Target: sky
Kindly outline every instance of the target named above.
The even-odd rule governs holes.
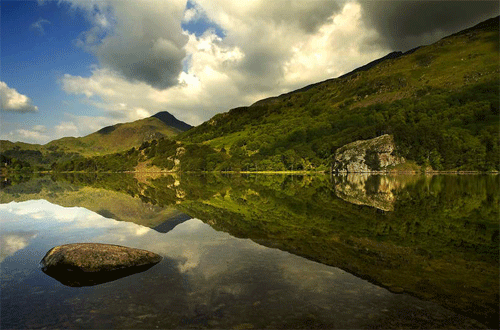
[[[500,14],[499,1],[414,1],[396,0],[378,1],[356,0],[246,0],[65,0],[11,1],[1,0],[0,5],[0,139],[41,144],[66,136],[85,136],[105,126],[141,119],[165,110],[186,123],[197,126],[217,114],[236,107],[249,105],[263,98],[274,96],[320,81],[341,75],[393,51],[403,51],[426,44]]]

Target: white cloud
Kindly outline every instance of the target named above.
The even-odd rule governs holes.
[[[41,18],[40,17],[37,21],[31,24],[31,28],[37,31],[40,35],[44,35],[45,33],[44,24],[50,24],[52,23],[48,20]]]
[[[75,7],[86,11],[93,27],[81,35],[75,43],[94,53],[98,58],[102,67],[118,72],[129,81],[145,82],[158,88],[167,88],[177,84],[178,77],[182,70],[182,61],[185,56],[184,47],[188,38],[182,33],[181,24],[186,4],[186,0],[152,1],[147,0],[135,1],[117,1],[69,0],[65,0]]]
[[[3,139],[15,142],[16,141],[21,141],[30,143],[41,144],[48,142],[51,138],[50,133],[44,125],[36,125],[29,128],[14,128],[7,132],[6,131],[5,127],[11,127],[8,123],[1,122],[2,126],[0,132],[0,139]]]
[[[7,111],[23,113],[26,112],[38,112],[38,107],[33,105],[31,99],[25,95],[19,93],[13,88],[9,88],[5,82],[0,81],[0,102],[2,111]]]
[[[200,14],[199,10],[195,7],[191,7],[193,8],[186,9],[184,13],[183,20],[183,22],[193,22],[199,20],[201,15]]]
[[[84,136],[93,133],[106,126],[115,124],[116,120],[112,118],[100,116],[101,117],[82,116],[78,116],[67,114],[66,116],[69,120],[65,121],[61,121],[58,125],[55,126],[54,133],[54,138],[59,138],[69,136],[75,136],[73,137]]]
[[[375,45],[379,35],[363,23],[361,6],[357,2],[307,1],[273,2],[261,0],[247,2],[198,0],[186,11],[186,1],[159,1],[152,3],[148,1],[66,0],[76,8],[83,9],[92,27],[81,34],[76,44],[97,55],[100,64],[92,66],[90,77],[64,74],[60,80],[62,88],[66,93],[81,96],[80,102],[103,111],[98,118],[66,115],[50,132],[25,128],[9,133],[12,138],[40,143],[64,136],[81,136],[94,132],[107,125],[140,119],[167,110],[179,119],[196,126],[217,114],[239,106],[248,105],[260,99],[290,91],[312,83],[337,76],[386,54],[389,50]],[[212,29],[197,35],[181,29],[181,22],[193,22],[198,20],[211,22],[224,30],[224,37],[220,37]]]
[[[361,8],[358,4],[348,2],[340,13],[331,17],[331,21],[323,26],[311,37],[295,45],[292,54],[284,65],[285,84],[292,86],[299,86],[337,76],[387,54],[389,50],[378,47],[370,47],[370,42],[378,37],[376,31],[367,29],[362,21]]]
[[[193,125],[199,124],[216,114],[238,106],[248,105],[260,99],[290,91],[308,84],[337,76],[384,55],[390,51],[371,45],[378,36],[376,32],[367,28],[362,22],[361,7],[355,3],[339,3],[307,1],[294,2],[278,5],[265,0],[241,3],[221,1],[216,2],[200,0],[194,7],[184,12],[184,20],[194,20],[201,16],[222,27],[226,35],[223,39],[210,30],[198,37],[193,33],[183,32],[189,38],[185,46],[184,70],[177,78],[177,82],[167,89],[158,89],[144,81],[131,80],[115,69],[104,66],[94,66],[90,77],[66,75],[61,79],[63,88],[67,93],[84,95],[88,102],[106,111],[108,115],[127,120],[134,120],[165,110],[170,112],[176,117]],[[158,38],[152,48],[157,47],[159,52],[170,47],[169,43]]]
[[[23,249],[29,245],[30,240],[37,236],[36,232],[30,231],[32,232],[21,232],[5,234],[0,237],[0,263],[4,261],[7,257],[12,255],[16,252]]]
[[[43,125],[36,125],[29,128],[19,128],[6,132],[4,123],[2,123],[2,129],[0,135],[0,139],[3,139],[15,142],[16,141],[20,141],[37,144],[45,144],[52,140],[70,136],[78,137],[90,134],[106,126],[115,124],[117,120],[113,118],[105,117],[78,116],[67,114],[66,115],[67,120],[61,121],[52,128],[48,129]]]
[[[78,136],[79,130],[77,126],[76,126],[74,122],[60,122],[59,124],[55,126],[55,129],[57,133],[57,135],[68,136]]]
[[[34,126],[33,127],[33,131],[40,132],[40,133],[44,133],[48,130],[47,129],[44,125],[36,125]]]
[[[34,143],[42,143],[39,141],[44,141],[48,139],[50,137],[36,130],[17,129],[19,130],[14,131],[15,133],[13,134],[16,134],[22,138],[18,139],[19,140],[26,141],[30,141]]]

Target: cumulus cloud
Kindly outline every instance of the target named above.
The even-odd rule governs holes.
[[[264,2],[255,2],[248,8],[228,1],[227,6],[203,7],[204,3],[194,5],[196,13],[184,15],[195,20],[197,15],[213,21],[224,29],[226,36],[221,38],[212,29],[199,36],[185,31],[188,40],[185,46],[184,70],[177,79],[177,83],[169,89],[161,90],[146,82],[132,81],[112,68],[94,66],[90,77],[64,75],[61,81],[63,89],[68,93],[84,95],[89,103],[106,111],[108,115],[129,120],[134,120],[166,110],[188,123],[197,125],[216,114],[241,105],[248,105],[262,98],[286,92],[312,82],[333,77],[386,54],[386,49],[369,46],[372,38],[377,37],[375,32],[366,28],[361,19],[361,10],[359,5],[352,3],[343,4],[340,9],[338,4],[333,5],[329,2],[301,2],[284,8]],[[325,8],[320,16],[315,14],[321,6]],[[260,19],[256,13],[267,13]],[[287,9],[294,15],[286,16]],[[319,17],[323,17],[321,25]]]
[[[384,43],[394,50],[406,50],[423,44],[427,44],[452,33],[459,31],[491,17],[499,15],[499,1],[408,1],[392,0],[380,1],[360,0],[363,10],[363,15],[366,22],[380,33],[381,37],[380,42]]]
[[[44,125],[36,125],[30,128],[24,128],[14,129],[8,132],[5,131],[4,127],[2,127],[2,132],[0,135],[0,139],[3,139],[11,141],[21,141],[30,143],[41,144],[49,141],[51,137],[50,136],[46,129]]]
[[[203,10],[198,4],[194,3],[189,3],[193,5],[192,6],[184,11],[184,13],[182,21],[183,23],[194,22],[206,17],[206,16]]]
[[[36,125],[24,128],[18,128],[12,127],[10,131],[8,131],[4,128],[9,126],[2,122],[2,128],[0,131],[0,139],[8,140],[13,142],[18,141],[37,144],[45,144],[52,140],[70,136],[78,137],[87,135],[97,131],[103,127],[115,124],[117,119],[101,116],[96,117],[86,116],[78,116],[69,114],[65,114],[64,119],[50,129],[43,125]]]
[[[33,105],[31,99],[25,95],[19,93],[13,88],[9,88],[5,82],[0,82],[0,97],[1,107],[3,111],[18,112],[18,113],[33,112],[38,112],[38,107]]]
[[[95,132],[103,127],[115,124],[117,122],[112,118],[101,116],[96,117],[86,116],[78,116],[69,114],[65,114],[65,119],[55,126],[52,133],[52,139],[63,138],[61,137],[72,136],[76,137],[80,136],[84,136]]]
[[[8,257],[12,255],[18,251],[23,249],[29,245],[30,241],[38,235],[35,231],[30,231],[28,232],[17,232],[5,234],[0,237],[0,263],[4,261]]]
[[[93,52],[97,57],[102,67],[114,70],[130,81],[144,82],[157,88],[163,89],[176,85],[182,69],[182,62],[186,54],[184,49],[187,39],[181,28],[181,22],[183,18],[186,1],[181,0],[173,1],[111,1],[65,0],[75,7],[86,11],[93,27],[81,35],[76,41],[77,45],[81,46]]]
[[[37,31],[40,35],[44,35],[45,33],[44,24],[50,24],[52,23],[48,20],[41,18],[40,17],[37,21],[31,24],[31,28]]]
[[[201,0],[191,1],[186,10],[186,2],[155,2],[66,0],[87,12],[92,28],[81,35],[77,43],[95,54],[99,60],[99,65],[93,66],[89,77],[65,74],[61,80],[61,86],[67,93],[82,96],[82,101],[104,111],[103,115],[113,123],[140,119],[165,110],[193,125],[199,124],[216,114],[241,105],[248,105],[260,99],[290,91],[318,81],[338,76],[380,57],[396,49],[404,50],[429,42],[493,15],[498,5],[491,2],[377,1],[283,1],[273,2],[261,0],[246,2]],[[224,32],[222,37],[213,30],[201,31],[182,31],[181,23],[199,22],[218,27]],[[60,124],[69,132],[75,126],[82,131],[76,119]],[[448,15],[445,20],[441,16],[445,11]]]
[[[205,0],[197,1],[206,13],[207,17],[221,27],[225,33],[224,44],[231,46],[238,46],[244,56],[236,68],[240,77],[236,83],[239,89],[256,93],[261,93],[276,89],[277,85],[283,84],[284,72],[284,64],[292,54],[293,47],[316,33],[320,27],[332,21],[332,16],[342,8],[342,2],[332,1],[268,1],[238,2],[226,0],[216,2]]]

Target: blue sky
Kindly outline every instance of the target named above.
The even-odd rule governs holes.
[[[395,50],[403,50],[433,41],[498,14],[498,1],[429,2],[395,1],[374,2],[362,1],[270,1],[258,0],[248,2],[197,0],[150,1],[112,0],[6,1],[1,1],[1,58],[0,95],[2,99],[0,139],[42,144],[64,136],[83,136],[108,125],[140,119],[166,110],[181,120],[196,126],[216,114],[237,106],[248,105],[262,98],[286,92],[320,80],[335,77]]]
[[[93,56],[72,46],[72,42],[87,25],[77,12],[68,16],[68,6],[58,6],[54,3],[43,6],[39,6],[37,2],[13,1],[15,2],[2,1],[1,8],[1,80],[7,83],[9,87],[15,88],[21,94],[28,95],[40,111],[33,113],[18,113],[14,111],[3,111],[1,115],[2,123],[2,134],[6,127],[26,127],[26,124],[41,125],[51,125],[54,121],[54,116],[61,116],[67,108],[78,111],[83,109],[82,104],[76,103],[61,90],[58,80],[63,73],[82,74],[88,73],[88,68],[94,61]],[[35,23],[42,19],[48,21],[41,24],[42,29],[35,27]],[[81,24],[74,24],[77,20]]]

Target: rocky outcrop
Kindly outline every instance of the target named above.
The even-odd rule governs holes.
[[[162,257],[155,253],[149,251],[121,246],[116,245],[93,243],[77,243],[58,246],[50,249],[41,261],[42,271],[66,285],[71,286],[89,286],[103,283],[146,270],[161,261]]]
[[[384,172],[388,167],[400,164],[405,162],[405,158],[395,155],[395,144],[392,136],[386,134],[370,140],[360,140],[343,146],[336,151],[334,162],[332,165],[332,172],[343,173]]]

